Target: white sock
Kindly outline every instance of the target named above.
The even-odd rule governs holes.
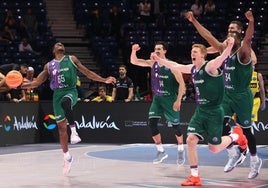
[[[234,141],[238,140],[239,136],[239,135],[235,133],[231,133],[229,136],[233,139],[231,140]]]
[[[159,152],[164,152],[164,149],[162,144],[156,144],[156,147]]]
[[[191,168],[190,171],[191,171],[191,175],[195,177],[198,177],[198,168]]]
[[[70,153],[69,152],[68,150],[65,154],[64,152],[64,158],[65,160],[69,160],[71,157]]]
[[[76,127],[74,126],[75,127],[71,127],[71,134],[77,134]]]
[[[182,144],[178,144],[178,151],[183,151],[184,149],[184,145]]]

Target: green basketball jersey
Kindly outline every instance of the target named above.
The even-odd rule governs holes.
[[[71,59],[71,57],[67,55],[66,55],[60,60],[59,61],[54,59],[48,63],[48,68],[50,79],[50,86],[52,90],[65,88],[66,89],[71,88],[75,88],[76,87],[77,79],[77,70],[76,66]]]
[[[201,106],[208,107],[218,105],[220,105],[222,101],[224,93],[224,85],[223,76],[221,70],[218,69],[219,73],[219,75],[215,76],[208,74],[205,70],[205,69],[207,62],[198,70],[197,70],[195,65],[191,70],[192,74],[192,78],[194,85],[196,93],[196,102]]]
[[[225,64],[224,62],[224,67],[223,71],[224,73],[225,89],[226,87],[227,91],[234,92],[241,92],[246,90],[250,88],[249,87],[251,80],[253,68],[252,69],[252,64],[251,60],[248,64],[242,64],[239,59],[238,54],[238,53],[233,54]]]
[[[157,62],[155,62],[152,67],[151,72],[151,77],[152,89],[155,95],[160,96],[166,96],[177,95],[178,93],[178,88],[179,84],[176,79],[171,70],[164,66],[160,67]]]

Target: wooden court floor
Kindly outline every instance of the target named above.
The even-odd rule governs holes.
[[[62,153],[58,144],[52,144],[36,144],[4,147],[0,147],[0,188],[174,188],[181,187],[180,184],[189,174],[189,168],[188,161],[182,166],[176,166],[176,145],[165,145],[165,149],[169,156],[162,164],[157,165],[151,164],[156,152],[154,144],[130,144],[126,145],[88,144],[80,144],[70,146],[70,151],[75,159],[70,174],[67,176],[62,175]],[[223,168],[227,160],[227,152],[224,151],[218,154],[213,154],[209,152],[206,145],[202,145],[198,147],[200,160],[199,167],[203,185],[200,187],[219,188],[231,188],[235,187],[248,188],[261,188],[268,187],[268,146],[258,146],[258,151],[259,155],[263,160],[263,165],[259,176],[253,180],[248,180],[247,178],[249,171],[249,156],[246,161],[229,173],[224,173]]]

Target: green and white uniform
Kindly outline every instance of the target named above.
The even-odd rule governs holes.
[[[56,60],[54,59],[48,63],[48,69],[50,81],[50,87],[53,91],[53,102],[54,114],[57,122],[59,122],[65,119],[65,115],[64,110],[63,110],[61,105],[61,101],[63,97],[67,97],[71,99],[72,103],[72,107],[73,106],[77,103],[78,95],[76,88],[77,78],[77,68],[76,66],[71,59],[71,56],[67,55],[66,55],[60,60]]]
[[[238,52],[231,56],[228,62],[224,64],[224,70],[225,92],[223,102],[222,104],[224,109],[225,116],[232,117],[235,112],[236,116],[236,121],[243,127],[251,127],[251,118],[253,103],[253,98],[252,93],[249,86],[250,86],[253,68],[252,67],[252,62],[250,61],[246,64],[241,63],[238,56]]]
[[[224,86],[223,75],[221,71],[222,70],[218,70],[219,74],[217,76],[211,75],[205,71],[205,67],[207,63],[207,62],[198,70],[195,65],[191,70],[192,74],[192,81],[193,81],[196,93],[196,101],[198,105],[193,116],[190,121],[187,131],[188,134],[194,134],[198,136],[200,140],[204,140],[203,135],[207,135],[208,143],[213,145],[217,145],[221,143],[222,129],[222,124],[224,117],[224,113],[223,109],[221,105],[224,93]]]
[[[170,122],[174,125],[175,125],[179,124],[180,120],[180,112],[178,111],[174,111],[173,109],[173,105],[177,98],[178,91],[178,87],[179,85],[175,77],[171,71],[171,70],[163,66],[161,68],[156,61],[152,66],[151,73],[151,79],[153,94],[154,94],[152,103],[151,104],[149,112],[149,119],[152,118],[161,118],[162,115]]]

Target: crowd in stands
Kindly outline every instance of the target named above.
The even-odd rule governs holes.
[[[122,63],[126,65],[128,69],[128,74],[133,80],[135,87],[138,86],[141,92],[148,90],[148,86],[146,80],[149,70],[145,68],[140,68],[129,63],[129,59],[131,47],[134,43],[138,43],[142,48],[138,56],[147,59],[156,41],[165,41],[169,47],[167,57],[182,63],[188,63],[190,50],[193,43],[200,43],[208,45],[185,18],[183,14],[187,11],[192,10],[194,14],[201,23],[212,32],[215,37],[221,40],[225,38],[226,33],[222,32],[226,30],[231,20],[239,20],[246,23],[243,13],[250,8],[253,9],[256,22],[256,29],[252,46],[258,56],[260,45],[260,37],[264,32],[262,28],[266,19],[267,8],[267,1],[260,2],[255,0],[249,1],[234,1],[229,0],[225,1],[215,0],[193,0],[189,1],[171,0],[167,1],[163,0],[119,0],[109,1],[111,0],[98,1],[74,0],[74,17],[78,24],[85,27],[87,36],[90,40],[90,46],[98,64],[101,68],[103,74],[117,74],[118,66]],[[119,51],[123,57],[122,62],[119,61],[118,57]],[[231,6],[232,10],[227,9]],[[191,87],[191,82],[188,86]]]
[[[43,61],[40,59],[49,57],[46,57],[51,46],[55,41],[55,40],[49,27],[48,28],[46,13],[46,6],[44,0],[31,0],[21,1],[9,0],[7,1],[1,1],[0,6],[0,54],[1,52],[0,60],[0,64],[12,63],[16,63],[20,64],[25,63],[35,68],[37,74],[43,67]]]

